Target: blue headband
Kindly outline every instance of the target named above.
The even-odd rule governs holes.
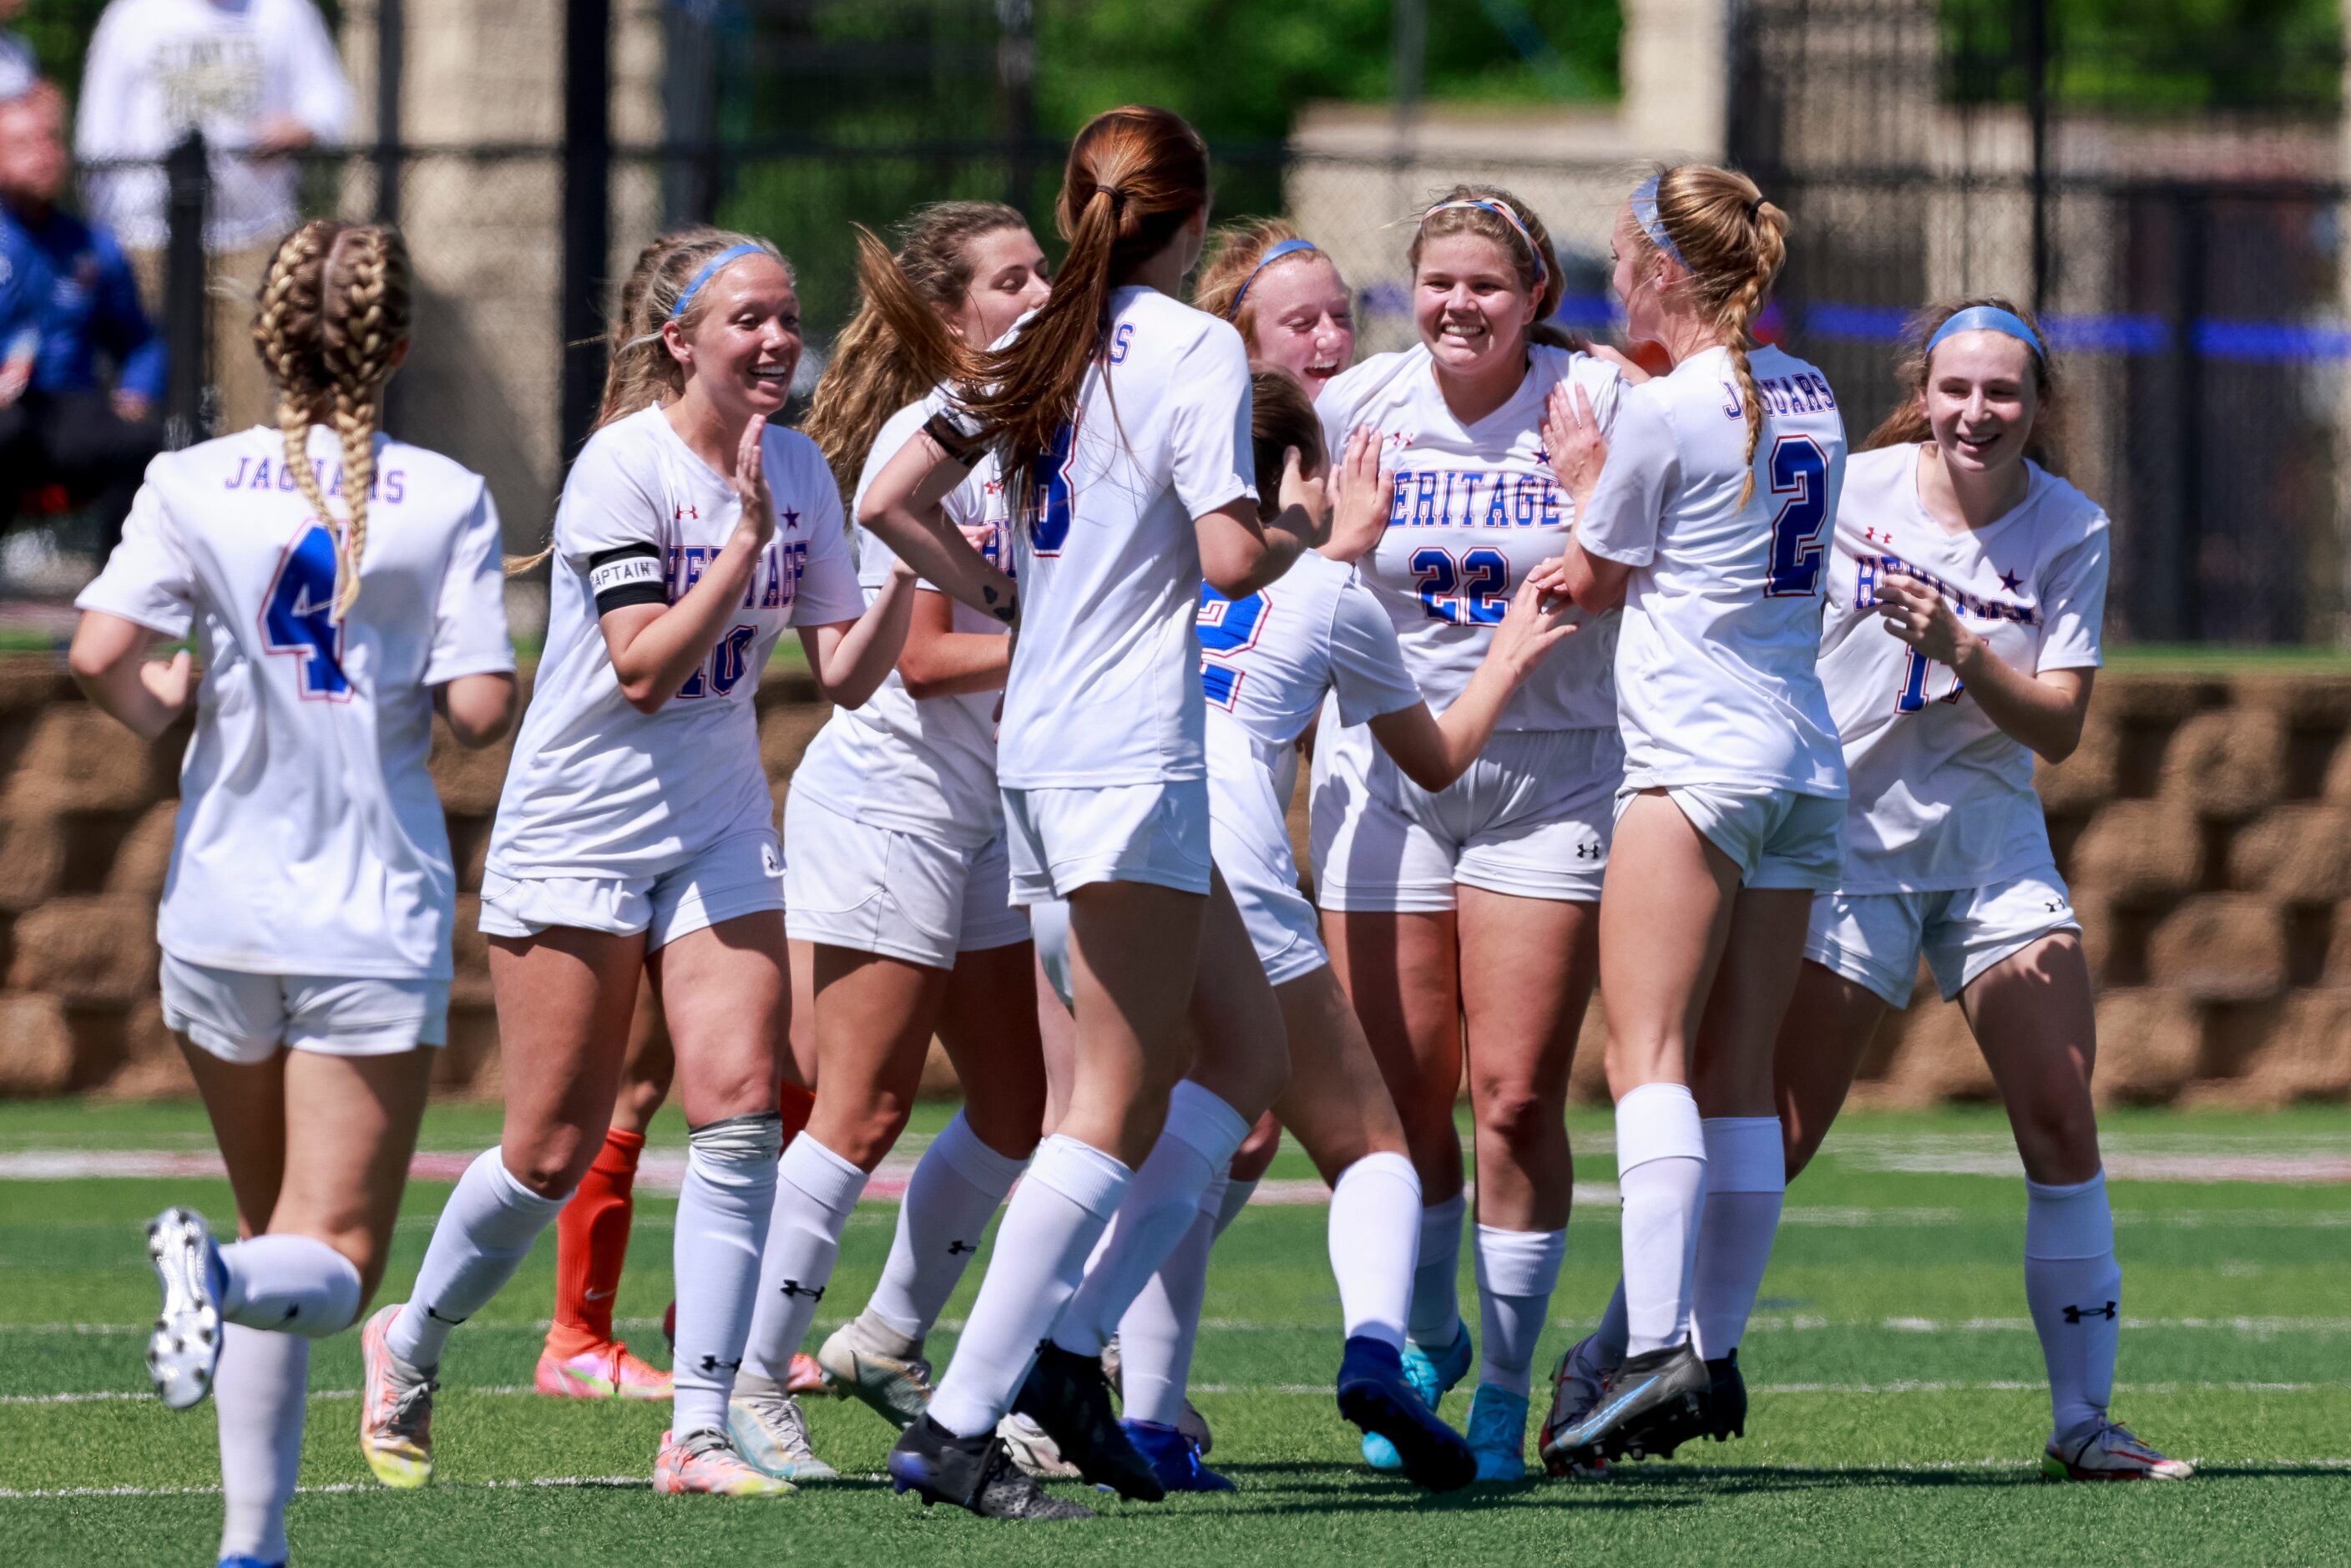
[[[1653,174],[1637,186],[1629,198],[1630,208],[1638,225],[1652,244],[1687,271],[1692,269],[1664,225],[1658,208],[1658,192],[1662,176]]]
[[[703,266],[682,292],[669,314],[669,319],[674,321],[681,319],[698,292],[715,274],[732,262],[748,256],[768,254],[765,246],[754,244],[740,244],[721,251]]]
[[[1520,216],[1508,204],[1489,198],[1465,198],[1439,203],[1424,213],[1421,222],[1424,226],[1429,218],[1445,210],[1475,209],[1488,212],[1504,219],[1524,243],[1536,274],[1535,287],[1539,295],[1547,284],[1548,271],[1541,248]]]
[[[2011,337],[2025,344],[2032,352],[2036,360],[2045,364],[2047,356],[2043,341],[2027,322],[2011,311],[1996,306],[1980,305],[1959,310],[1944,322],[1931,336],[1926,347],[1928,355],[1947,339],[1958,333],[1973,330],[1989,330]]]
[[[1245,279],[1226,315],[1228,320],[1236,319],[1243,299],[1259,275],[1273,263],[1287,256],[1301,253],[1316,251],[1318,247],[1311,241],[1303,238],[1294,238],[1279,243],[1268,249]]]

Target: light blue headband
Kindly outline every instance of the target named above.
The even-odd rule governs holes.
[[[1524,243],[1536,274],[1535,287],[1538,294],[1546,287],[1548,271],[1541,248],[1518,214],[1507,204],[1489,198],[1464,198],[1438,203],[1424,213],[1421,222],[1424,226],[1429,218],[1445,210],[1473,209],[1485,211],[1503,218]]]
[[[727,248],[716,255],[700,268],[681,294],[669,314],[669,319],[674,321],[681,319],[700,289],[721,269],[734,261],[748,256],[768,254],[764,246],[753,244],[741,244]]]
[[[1652,244],[1687,271],[1692,269],[1664,225],[1658,209],[1658,193],[1662,175],[1653,174],[1637,186],[1629,198],[1630,208],[1638,225]]]
[[[1989,330],[2009,336],[2027,345],[2036,359],[2045,364],[2047,357],[2043,343],[2028,323],[2013,312],[1997,306],[1979,305],[1959,310],[1944,322],[1931,336],[1926,347],[1928,355],[1947,339],[1958,333],[1973,330]]]
[[[1303,238],[1294,238],[1279,243],[1268,249],[1245,279],[1227,313],[1228,320],[1236,319],[1243,299],[1259,274],[1275,262],[1287,256],[1303,252],[1313,252],[1319,248],[1311,241]]]

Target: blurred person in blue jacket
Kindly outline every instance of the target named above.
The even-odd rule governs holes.
[[[57,207],[71,172],[55,101],[37,93],[0,104],[0,251],[38,333],[28,384],[0,417],[0,507],[11,511],[26,488],[58,483],[91,511],[101,557],[113,546],[148,462],[162,446],[158,410],[165,380],[165,347],[143,310],[133,275],[115,237]]]

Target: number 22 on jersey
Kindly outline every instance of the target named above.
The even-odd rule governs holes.
[[[1443,547],[1428,546],[1415,550],[1406,562],[1415,578],[1416,591],[1428,618],[1452,624],[1489,625],[1500,623],[1507,612],[1510,594],[1510,562],[1501,550],[1489,547],[1472,548],[1458,555]]]
[[[271,653],[295,656],[298,695],[305,700],[349,701],[351,688],[341,664],[344,628],[332,618],[337,565],[335,540],[326,527],[314,520],[287,547],[263,604],[260,619],[265,648]]]

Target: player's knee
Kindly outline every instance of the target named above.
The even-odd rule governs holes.
[[[1041,1074],[1010,1082],[992,1084],[981,1091],[967,1084],[963,1113],[973,1133],[992,1150],[1013,1158],[1027,1158],[1040,1140],[1047,1100],[1047,1086]]]
[[[2097,1138],[2095,1111],[2086,1095],[2037,1098],[2011,1110],[2011,1121],[2021,1154],[2035,1179],[2064,1182],[2087,1179],[2097,1167]]]
[[[1475,1085],[1472,1099],[1479,1126],[1482,1134],[1498,1139],[1512,1151],[1531,1150],[1563,1137],[1563,1104],[1523,1081],[1488,1081]]]
[[[575,1189],[595,1153],[575,1128],[555,1128],[520,1150],[508,1146],[503,1153],[507,1172],[524,1188],[543,1198],[560,1199]]]
[[[896,1144],[910,1117],[911,1103],[902,1096],[882,1094],[826,1127],[820,1141],[831,1151],[869,1171],[875,1167]]]

